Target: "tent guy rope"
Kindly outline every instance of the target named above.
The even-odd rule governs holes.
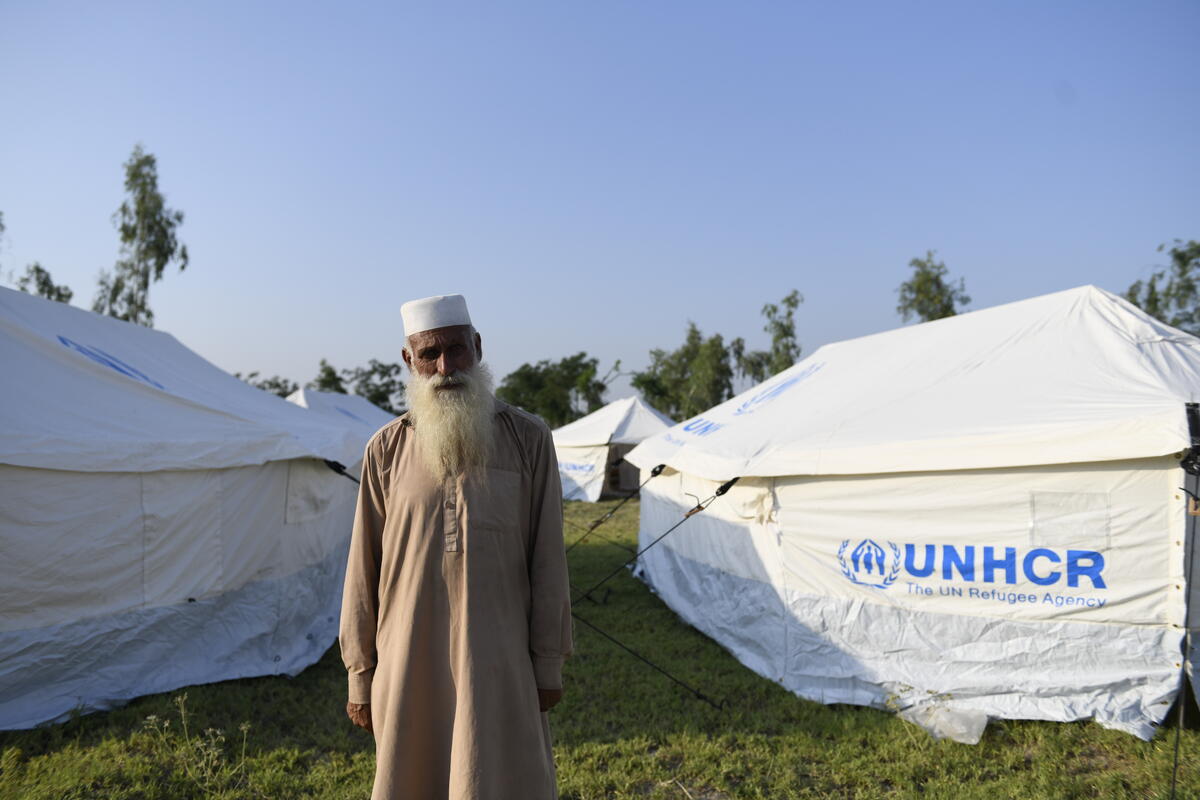
[[[592,587],[578,594],[572,601],[572,606],[584,599],[596,602],[590,595],[600,588],[607,582],[685,522],[688,518],[702,511],[717,498],[725,494],[737,481],[737,476],[720,486],[713,495],[686,512],[682,518],[647,546],[636,552],[620,566]],[[724,709],[725,701],[715,702],[699,690],[691,686],[611,635],[577,613],[572,611],[574,618],[688,691],[693,697],[706,703],[719,711]],[[644,487],[649,480],[659,475],[665,469],[665,465],[659,465],[651,471],[651,475],[633,492],[607,513],[592,523],[584,535],[576,544],[613,516],[620,507]],[[607,590],[603,601],[607,601]]]
[[[715,702],[700,691],[681,680],[632,649],[577,613],[573,611],[572,616],[577,620],[626,651],[647,665],[659,672],[678,685],[684,688],[696,698],[706,703],[719,711],[723,710],[726,701]]]
[[[712,496],[697,503],[695,507],[686,512],[682,518],[646,546],[637,552],[596,584],[572,600],[572,604],[576,603],[581,599],[602,586],[635,561],[642,555],[661,541],[668,535],[677,529],[690,517],[705,510],[715,499],[725,494],[740,478],[734,477],[717,488]]]
[[[359,479],[355,478],[348,473],[346,467],[339,462],[327,459],[323,459],[324,462],[330,469],[355,483],[356,485],[360,483]]]
[[[642,488],[652,479],[661,474],[666,467],[666,464],[660,464],[651,469],[649,477],[633,490],[615,506],[599,518],[591,523],[584,534],[566,549],[567,553],[580,544],[600,526],[609,520],[623,506],[631,499],[639,494]],[[624,460],[623,458],[613,463],[619,463]],[[572,523],[576,527],[581,527]]]

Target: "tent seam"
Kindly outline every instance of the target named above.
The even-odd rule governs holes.
[[[142,604],[143,609],[147,604],[147,558],[149,531],[149,521],[145,505],[145,472],[139,475],[139,503],[141,512],[142,530]]]

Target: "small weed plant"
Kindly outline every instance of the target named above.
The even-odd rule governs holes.
[[[241,792],[246,789],[248,778],[246,752],[251,722],[242,721],[238,727],[241,736],[240,747],[236,759],[231,759],[224,731],[216,728],[206,728],[199,736],[189,732],[187,701],[188,694],[184,693],[175,697],[173,701],[178,711],[179,726],[172,730],[170,719],[160,719],[155,713],[145,717],[142,730],[149,735],[155,755],[162,763],[174,765],[175,769],[182,772],[200,793],[209,796]]]

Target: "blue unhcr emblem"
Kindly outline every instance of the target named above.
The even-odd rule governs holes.
[[[887,545],[890,550],[890,566],[888,553],[881,545],[870,539],[863,539],[849,554],[849,562],[846,554],[851,540],[844,540],[838,551],[838,558],[842,573],[847,579],[856,584],[882,589],[888,588],[898,577],[901,564],[900,549],[894,542],[888,541]]]
[[[339,412],[349,418],[365,424],[369,424],[362,418],[350,411],[340,406],[335,405],[334,408]]]
[[[104,366],[108,367],[135,380],[139,380],[161,390],[165,390],[164,386],[147,375],[119,358],[104,351],[98,347],[83,345],[62,335],[58,335],[58,340],[65,346]]]
[[[820,370],[824,366],[824,362],[810,365],[796,374],[775,385],[765,388],[738,406],[733,413],[734,417],[752,413],[764,404],[769,402]]]

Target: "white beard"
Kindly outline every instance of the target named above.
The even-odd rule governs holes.
[[[494,402],[492,391],[493,380],[490,370],[485,364],[479,363],[452,376],[433,375],[427,378],[411,372],[406,384],[410,415],[416,427],[419,452],[433,475],[440,480],[452,478],[474,467],[485,467],[492,450]],[[458,385],[458,389],[437,389],[448,385]]]

